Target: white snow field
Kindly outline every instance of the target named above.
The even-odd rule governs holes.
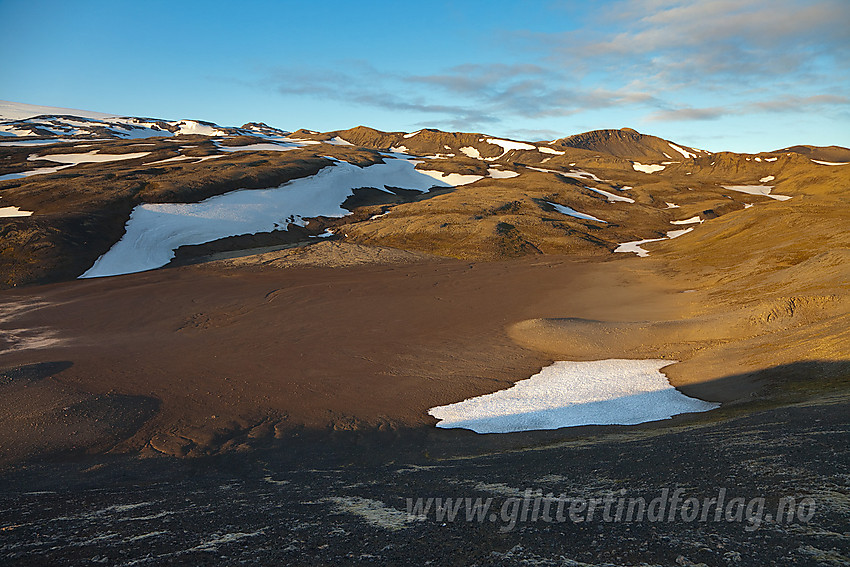
[[[563,155],[566,153],[563,151],[559,151],[548,147],[542,146],[537,146],[537,150],[542,153],[550,154],[555,155]]]
[[[100,154],[98,150],[93,150],[86,153],[52,154],[41,156],[34,154],[27,157],[27,161],[44,160],[67,164],[76,165],[83,163],[107,162],[140,158],[149,155],[151,152],[146,152],[119,154]]]
[[[638,257],[645,257],[649,256],[649,251],[641,247],[644,244],[677,238],[694,230],[694,227],[689,227],[691,228],[668,231],[665,238],[661,238],[647,239],[622,243],[613,251],[616,253],[622,253],[631,252],[637,254]]]
[[[568,206],[562,205],[548,201],[544,201],[554,208],[559,213],[581,219],[595,221],[608,224],[607,222],[594,216],[577,211]]]
[[[812,162],[817,164],[831,166],[839,166],[846,165],[850,164],[850,162],[833,162],[823,161],[811,159]]]
[[[536,150],[538,147],[527,143],[501,139],[489,138],[486,141],[491,144],[500,146],[504,150],[501,155],[494,158],[485,158],[489,161],[493,161],[502,157],[512,150]]]
[[[649,256],[649,251],[641,247],[644,244],[665,240],[667,238],[656,238],[652,239],[647,239],[622,243],[621,242],[614,251],[616,253],[634,252],[639,257],[645,257]]]
[[[633,162],[633,169],[637,171],[643,172],[649,174],[665,169],[666,166],[662,165],[646,164],[642,164],[638,162]]]
[[[18,207],[12,206],[8,206],[6,207],[0,207],[0,218],[17,217],[24,217],[32,215],[32,211],[26,211],[22,210]]]
[[[709,411],[720,406],[716,403],[707,402],[686,396],[671,386],[660,369],[676,361],[652,359],[644,360],[608,359],[587,362],[558,361],[531,377],[516,383],[510,388],[448,405],[431,408],[427,413],[440,420],[436,427],[469,429],[478,433],[505,433],[536,430],[547,430],[586,425],[631,425],[670,418],[677,414]]]
[[[698,223],[702,223],[705,221],[698,216],[700,215],[696,215],[687,219],[670,221],[671,224],[678,225],[691,224]]]
[[[519,176],[519,173],[514,171],[489,168],[488,173],[490,178],[499,179],[504,179],[511,178]]]
[[[673,149],[681,154],[686,158],[696,158],[697,156],[696,154],[689,152],[678,146],[672,143],[668,142],[668,145]]]
[[[734,191],[749,194],[766,196],[776,200],[784,201],[792,198],[791,196],[770,194],[774,186],[762,185],[732,185],[728,186],[724,185],[723,188]]]
[[[464,146],[466,147],[461,147],[459,151],[465,155],[471,158],[477,159],[481,159],[480,152],[476,148],[469,146]]]
[[[135,208],[126,224],[124,236],[80,277],[89,278],[138,272],[158,268],[168,263],[174,256],[174,250],[183,245],[201,244],[229,236],[267,232],[292,224],[305,225],[304,218],[320,216],[341,217],[351,213],[340,205],[351,195],[354,188],[367,187],[383,188],[394,187],[423,191],[436,187],[450,187],[449,183],[434,178],[415,169],[415,164],[408,160],[389,160],[363,168],[341,161],[336,161],[313,176],[292,180],[276,188],[251,190],[237,190],[192,204],[143,204]]]
[[[451,186],[460,186],[470,184],[484,178],[484,176],[478,175],[469,175],[454,173],[447,173],[435,170],[425,170],[421,169],[416,171]]]
[[[604,190],[591,187],[585,185],[585,188],[602,195],[607,197],[608,202],[618,202],[635,203],[634,199],[615,194]]]

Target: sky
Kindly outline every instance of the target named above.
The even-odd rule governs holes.
[[[303,128],[326,131],[366,125],[385,131],[413,131],[423,127],[477,132],[523,140],[549,140],[594,129],[627,127],[709,151],[759,152],[800,144],[850,146],[850,0],[748,0],[502,1],[362,2],[134,0],[88,1],[0,0],[0,35],[4,44],[0,65],[0,100],[166,119],[201,119],[232,127],[254,120],[288,130]]]

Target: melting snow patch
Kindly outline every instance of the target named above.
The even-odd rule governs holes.
[[[526,143],[500,139],[488,138],[486,141],[491,144],[498,145],[502,147],[505,152],[512,150],[533,150],[538,148],[531,144]]]
[[[31,211],[26,211],[22,210],[18,207],[12,206],[6,207],[0,207],[0,218],[15,217],[25,217],[30,216],[34,213]]]
[[[762,183],[766,183],[774,180],[776,178],[775,177],[771,175],[761,178],[759,181]]]
[[[609,202],[622,202],[633,203],[636,201],[634,199],[611,193],[607,191],[587,186],[584,186],[588,189],[592,191],[607,197]]]
[[[180,129],[177,134],[184,135],[224,136],[226,136],[227,132],[217,129],[213,125],[205,124],[191,120],[181,120],[174,124]],[[160,134],[164,136],[169,134]]]
[[[616,253],[624,253],[633,252],[639,257],[645,257],[649,256],[649,252],[645,249],[641,247],[641,245],[652,242],[665,240],[667,238],[656,238],[654,239],[647,239],[622,243],[613,251]]]
[[[465,155],[471,158],[477,159],[481,159],[480,152],[476,148],[469,146],[461,147],[459,151]]]
[[[488,171],[489,177],[496,179],[503,179],[517,177],[519,173],[512,171],[506,170],[502,170],[490,168]]]
[[[606,223],[608,222],[598,218],[591,215],[579,212],[575,210],[570,207],[562,205],[548,201],[544,201],[548,204],[554,208],[557,212],[580,219],[600,222],[608,224]]]
[[[705,221],[697,215],[690,218],[684,220],[680,220],[670,221],[671,224],[678,225],[701,223]]]
[[[812,159],[811,161],[814,163],[822,165],[833,166],[837,166],[846,165],[850,164],[850,162],[832,162],[816,160]]]
[[[403,138],[407,139],[415,136],[419,134],[423,130],[418,130],[418,131],[410,133],[405,134],[403,137]]]
[[[468,175],[453,173],[446,173],[434,170],[426,170],[418,169],[417,172],[424,174],[448,185],[455,186],[459,186],[473,183],[484,178],[480,175]]]
[[[27,158],[29,161],[42,160],[47,160],[59,163],[71,164],[75,165],[83,163],[107,162],[112,161],[136,159],[149,155],[150,152],[131,153],[123,154],[99,154],[97,149],[86,153],[58,154],[52,154],[43,156],[31,155]]]
[[[694,230],[693,226],[688,228],[670,231],[666,233],[668,239],[673,239],[688,233]]]
[[[633,168],[637,171],[639,171],[650,174],[665,169],[665,165],[643,164],[637,162],[633,162]]]
[[[336,136],[324,142],[332,145],[347,146],[351,146],[355,145],[347,141],[338,136]]]
[[[293,180],[275,188],[259,190],[239,190],[212,197],[198,203],[186,204],[142,204],[134,209],[127,223],[124,236],[91,267],[81,278],[98,277],[137,272],[162,267],[173,258],[175,249],[183,245],[200,244],[231,236],[267,232],[294,224],[303,226],[306,218],[321,216],[341,217],[351,213],[340,205],[351,195],[354,188],[367,187],[385,188],[392,187],[426,191],[434,187],[451,187],[449,183],[415,170],[413,162],[404,160],[389,160],[363,168],[339,160],[312,176]]]
[[[668,206],[666,208],[670,209],[675,208],[679,208],[679,205],[675,204],[671,202],[666,202],[664,203]]]
[[[778,158],[774,157],[770,158],[765,158],[764,161],[769,162],[773,162],[777,161]]]
[[[539,146],[538,145],[537,150],[542,153],[557,155],[563,155],[566,153],[563,151],[558,151],[548,147],[543,146]]]
[[[775,195],[770,193],[774,186],[750,185],[743,185],[727,186],[723,186],[726,189],[749,194],[766,196],[778,200],[783,201],[791,199],[791,196],[779,195]]]
[[[428,413],[439,420],[437,427],[470,429],[478,433],[504,433],[535,430],[546,430],[585,425],[630,425],[670,418],[681,413],[702,412],[717,408],[719,404],[707,402],[686,396],[671,386],[660,370],[676,361],[666,360],[637,360],[610,359],[588,362],[560,361],[542,369],[540,373],[518,382],[511,388],[449,405],[431,408]]]

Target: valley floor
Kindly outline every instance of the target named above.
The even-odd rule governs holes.
[[[696,270],[651,257],[594,262],[549,255],[477,263],[322,243],[302,249],[289,249],[119,277],[68,282],[1,292],[0,326],[3,330],[0,412],[2,472],[0,558],[12,565],[103,563],[108,564],[331,564],[628,565],[836,565],[848,561],[848,363],[840,356],[846,347],[846,310],[834,278],[807,279],[788,300],[782,287],[754,298],[751,287],[713,281]],[[672,384],[691,396],[724,404],[720,409],[631,427],[599,426],[499,435],[436,429],[427,409],[506,388],[556,360],[594,360],[603,358],[665,358],[682,361],[665,370]],[[688,497],[764,498],[764,514],[776,509],[780,498],[814,499],[793,521],[720,521],[609,522],[597,516],[585,522],[511,521],[511,503],[537,491],[574,498],[656,498],[664,489]],[[494,515],[475,521],[407,517],[407,498],[493,498]],[[780,266],[772,274],[793,275],[796,266]]]

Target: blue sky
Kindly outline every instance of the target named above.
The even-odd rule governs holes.
[[[258,120],[280,128],[343,129],[362,124],[385,130],[411,131],[423,127],[480,132],[521,139],[550,139],[594,129],[628,127],[708,150],[764,151],[801,143],[850,146],[850,3],[846,0],[589,1],[385,2],[82,1],[0,0],[0,27],[5,51],[0,61],[0,99],[155,118],[196,118],[230,126]]]

